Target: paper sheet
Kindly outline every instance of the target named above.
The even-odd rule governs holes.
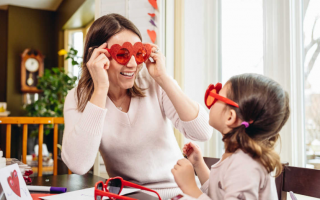
[[[39,198],[46,200],[68,200],[72,199],[83,200],[90,200],[94,199],[94,187],[90,188],[85,189],[69,192],[52,196],[40,197]],[[123,195],[135,192],[140,190],[141,189],[127,188],[123,188],[123,189],[120,195]],[[102,198],[105,199],[109,199],[106,197]]]
[[[23,178],[19,167],[17,163],[10,165],[0,169],[0,195],[1,199],[5,196],[7,200],[18,200],[16,199],[23,200],[32,200],[32,198],[26,186],[26,184]],[[16,173],[16,175],[13,174],[14,170]],[[11,185],[8,184],[10,183]]]

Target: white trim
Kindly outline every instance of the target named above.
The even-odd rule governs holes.
[[[165,34],[165,41],[164,39],[165,46],[165,50],[164,54],[166,58],[166,65],[167,73],[172,77],[174,77],[174,1],[170,0],[165,0],[165,12],[163,12],[161,13],[165,15],[165,26],[164,30]]]
[[[304,70],[303,66],[304,61],[303,44],[303,1],[299,0],[291,0],[290,3],[290,46],[290,50],[291,82],[291,97],[290,101],[291,107],[291,114],[292,122],[291,127],[292,131],[292,159],[292,165],[300,167],[305,167],[306,162],[305,135],[305,125],[304,121],[305,117],[304,102]]]
[[[303,71],[302,36],[302,9],[300,0],[285,0],[281,1],[275,0],[264,0],[264,74],[278,82],[289,94],[290,102],[291,114],[286,124],[280,132],[281,138],[281,152],[279,147],[281,162],[289,162],[290,165],[303,167],[305,160],[304,127],[303,121],[304,117],[303,97],[304,99],[303,86]]]
[[[125,5],[126,9],[125,7],[126,12],[126,16],[124,16],[128,19],[130,19],[129,12],[129,0],[125,0]],[[100,14],[101,14],[101,13],[100,12]]]
[[[101,0],[95,0],[95,20],[99,18],[100,17],[101,9]]]
[[[275,0],[264,0],[264,68],[264,75],[268,76],[278,82],[290,95],[291,91],[290,70],[290,42],[289,38],[290,33],[289,26],[289,4],[288,0],[281,1]],[[291,164],[293,159],[291,154],[292,150],[292,146],[291,123],[292,118],[290,117],[288,121],[281,131],[280,133],[281,137],[281,152],[279,148],[278,148],[282,162],[288,162]]]
[[[98,152],[95,159],[93,167],[93,174],[97,176],[100,176],[100,152]]]
[[[207,68],[207,78],[206,76],[208,86],[211,83],[221,82],[222,78],[221,61],[221,0],[216,0],[212,1],[208,1],[207,6],[207,23],[206,21],[207,27],[206,38],[208,39],[207,52],[208,52],[206,64]],[[222,149],[223,145],[221,133],[214,129],[211,139],[204,144],[204,156],[219,158],[222,154]]]
[[[156,33],[158,33],[157,38],[158,36],[157,43],[157,44],[159,48],[165,56],[166,48],[166,10],[167,6],[166,5],[167,1],[157,1],[158,6],[158,10],[155,10],[155,14],[156,14],[155,18],[158,28],[156,28],[158,32]],[[172,21],[173,23],[173,20]]]

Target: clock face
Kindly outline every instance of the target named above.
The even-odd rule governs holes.
[[[30,72],[36,72],[39,68],[39,63],[36,59],[32,58],[28,58],[30,59],[27,59],[25,63],[26,69]]]

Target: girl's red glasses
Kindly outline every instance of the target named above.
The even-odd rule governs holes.
[[[136,62],[138,65],[146,61],[149,57],[151,53],[152,48],[150,44],[144,44],[140,42],[138,42],[133,45],[129,42],[125,42],[121,47],[119,44],[116,44],[112,45],[110,49],[106,48],[111,55],[119,64],[126,65],[129,61],[131,59],[132,55],[135,57]]]
[[[212,84],[209,85],[206,91],[204,101],[205,99],[205,105],[210,109],[217,100],[223,101],[224,102],[235,107],[239,108],[239,105],[233,101],[218,94],[222,88],[222,84],[221,83],[217,83],[215,86]]]
[[[160,200],[161,200],[161,198],[157,192],[148,188],[132,183],[128,181],[123,180],[121,177],[116,177],[112,178],[109,178],[104,185],[102,181],[97,182],[95,186],[95,200],[102,200],[102,197],[105,196],[110,198],[111,199],[117,199],[130,200],[134,200],[136,199],[124,196],[120,196],[120,194],[124,186],[132,187],[135,188],[152,192],[156,193],[159,199]]]

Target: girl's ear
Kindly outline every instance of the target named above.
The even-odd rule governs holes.
[[[238,126],[239,121],[236,113],[234,109],[228,109],[227,114],[227,116],[225,124],[229,127],[233,127]]]

